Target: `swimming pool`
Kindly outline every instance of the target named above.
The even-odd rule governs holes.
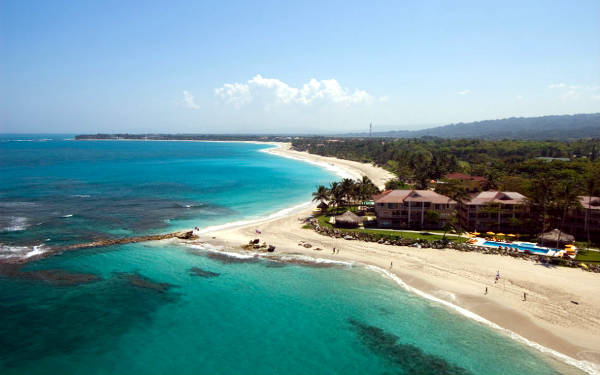
[[[505,243],[501,242],[489,241],[485,241],[482,245],[489,246],[497,247],[501,246],[504,247],[508,247],[516,249],[520,251],[528,251],[534,253],[542,254],[546,254],[550,251],[561,251],[553,248],[540,247],[532,243],[522,242]]]

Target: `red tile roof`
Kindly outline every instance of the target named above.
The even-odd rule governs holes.
[[[523,195],[519,193],[515,192],[486,191],[475,194],[469,202],[466,203],[469,205],[479,205],[492,203],[511,204],[524,204],[527,198]]]
[[[373,201],[375,201],[385,196],[393,191],[394,190],[385,190],[379,194],[373,195]]]
[[[450,198],[430,190],[393,190],[375,200],[375,203],[392,203],[413,202],[428,202],[436,204],[456,204],[456,202]]]

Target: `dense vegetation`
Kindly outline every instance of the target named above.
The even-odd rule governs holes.
[[[496,139],[545,140],[559,140],[589,138],[600,138],[600,113],[585,114],[520,118],[511,118],[495,120],[488,120],[469,123],[460,123],[413,131],[392,131],[374,133],[378,137],[409,138],[417,138],[429,136],[434,136],[444,138],[463,138]],[[365,134],[353,134],[353,136],[365,136]]]
[[[367,176],[363,176],[362,180],[356,181],[345,177],[341,182],[332,182],[329,187],[318,185],[316,191],[312,193],[313,197],[313,201],[323,202],[323,203],[327,202],[335,208],[345,207],[358,204],[363,201],[367,201],[372,199],[373,195],[380,193],[380,191]]]
[[[432,183],[432,180],[441,180],[447,173],[457,172],[483,176],[488,180],[481,188],[520,192],[529,198],[531,217],[527,230],[534,234],[551,227],[561,228],[564,223],[566,210],[580,206],[577,195],[600,195],[600,139],[571,141],[527,141],[451,140],[435,138],[417,139],[394,139],[348,138],[342,139],[314,138],[294,139],[293,148],[325,156],[333,156],[363,162],[372,162],[393,172],[398,177],[387,184],[386,188],[434,188],[441,193],[458,200],[465,199],[467,187],[455,181],[440,184]],[[559,160],[537,159],[538,157],[555,158],[567,158],[567,161]]]

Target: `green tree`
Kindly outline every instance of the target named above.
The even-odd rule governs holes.
[[[344,178],[341,182],[340,184],[340,188],[346,203],[351,203],[356,201],[357,195],[357,191],[356,182],[352,179],[348,178]]]
[[[330,190],[326,187],[322,185],[317,186],[317,187],[316,191],[312,193],[313,198],[312,201],[318,201],[322,202],[329,201],[331,195]]]
[[[357,187],[359,198],[362,201],[367,201],[372,199],[373,195],[380,193],[379,189],[367,176],[363,176],[362,180],[360,180]]]
[[[469,197],[467,186],[460,180],[454,179],[446,180],[436,184],[435,188],[435,192],[446,196],[458,202],[466,201]]]
[[[440,218],[440,214],[437,211],[433,210],[427,210],[425,213],[424,217],[424,221],[427,227],[436,227],[439,223]]]
[[[450,216],[447,219],[444,225],[443,230],[444,228],[443,240],[446,240],[446,236],[448,231],[455,231],[459,236],[462,232],[462,229],[460,225],[460,221],[458,219],[456,212],[452,212]]]

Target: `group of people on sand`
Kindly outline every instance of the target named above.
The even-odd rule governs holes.
[[[500,278],[500,271],[498,270],[496,275],[494,283],[496,284]],[[526,301],[527,299],[527,293],[525,292],[523,292],[523,297],[522,301]],[[488,288],[486,285],[484,295],[487,295],[488,293]]]

